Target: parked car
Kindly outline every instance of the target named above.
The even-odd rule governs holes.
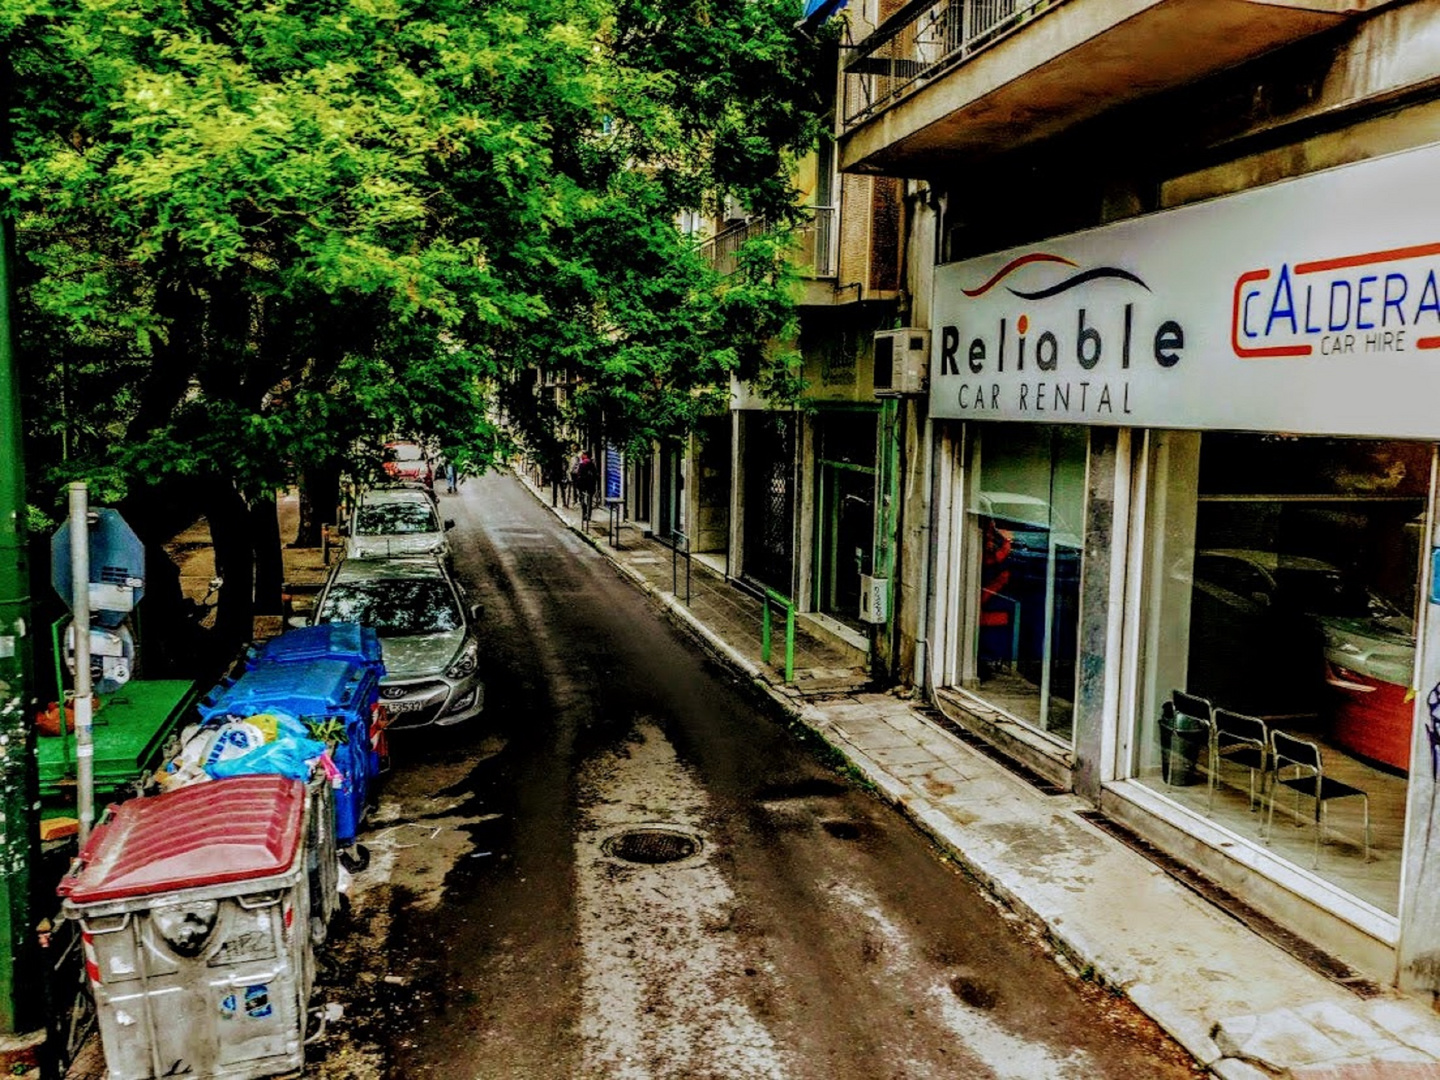
[[[468,605],[463,591],[441,560],[429,556],[379,559],[344,559],[332,570],[319,597],[312,619],[313,623],[350,622],[373,628],[380,641],[386,673],[381,682],[381,699],[392,716],[392,728],[456,724],[472,718],[483,709],[484,687],[478,672],[479,647],[474,625],[479,609]]]
[[[1310,557],[1245,549],[1199,550],[1195,558],[1189,688],[1237,710],[1267,714],[1324,713],[1336,744],[1379,762],[1403,769],[1408,761],[1413,704],[1406,700],[1413,677],[1416,646],[1415,620],[1331,563]]]
[[[425,490],[398,488],[364,490],[357,500],[345,531],[346,556],[354,558],[362,558],[413,555],[449,556],[449,545],[445,534],[455,523],[451,520],[441,521],[432,495]]]
[[[434,468],[429,456],[420,445],[407,441],[396,441],[385,444],[386,458],[383,466],[387,475],[394,480],[419,482],[429,488],[433,488],[434,478]]]

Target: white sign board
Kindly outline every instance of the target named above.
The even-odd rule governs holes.
[[[1405,437],[1440,437],[1440,145],[1368,161],[936,269],[932,335],[930,409],[935,417]]]

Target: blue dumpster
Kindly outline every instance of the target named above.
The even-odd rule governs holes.
[[[379,701],[379,682],[384,666],[342,659],[313,659],[258,664],[231,681],[218,685],[196,708],[205,721],[226,716],[246,717],[266,713],[283,713],[307,724],[315,735],[335,744],[332,756],[342,778],[335,794],[336,839],[344,846],[353,842],[367,803],[371,781],[378,775],[380,763],[371,741],[372,716]]]
[[[246,668],[254,668],[266,663],[289,663],[323,659],[349,660],[379,667],[383,666],[381,645],[376,632],[371,628],[354,623],[328,623],[289,631],[250,650],[246,660]]]

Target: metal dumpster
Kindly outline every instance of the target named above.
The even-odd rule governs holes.
[[[97,797],[133,790],[154,769],[162,754],[162,749],[194,703],[200,688],[193,682],[181,680],[135,680],[108,696],[94,716],[94,780]],[[74,734],[38,737],[36,753],[40,796],[47,804],[74,807],[77,766],[76,739]]]
[[[59,887],[65,917],[78,920],[110,1080],[147,1080],[164,1076],[259,1078],[296,1073],[302,1068],[307,1003],[314,979],[314,941],[322,936],[324,910],[333,904],[333,860],[315,849],[330,831],[316,823],[324,811],[323,788],[276,776],[260,775],[220,780],[149,798],[133,799],[111,810]]]
[[[215,687],[196,708],[202,718],[208,720],[228,715],[243,717],[269,712],[280,712],[313,725],[323,725],[328,721],[336,722],[334,760],[344,779],[335,793],[335,818],[337,838],[343,846],[354,842],[367,802],[372,781],[379,773],[380,761],[371,741],[371,728],[379,700],[379,682],[384,666],[339,659],[311,659],[284,663],[263,663],[246,671],[233,681]]]
[[[378,674],[383,676],[382,650],[377,634],[373,629],[354,623],[328,623],[289,631],[249,650],[246,660],[247,669],[266,663],[294,663],[320,659],[347,660],[364,663],[379,669]]]

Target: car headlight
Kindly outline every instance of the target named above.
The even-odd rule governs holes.
[[[478,662],[478,644],[473,638],[465,642],[452,665],[445,671],[448,678],[455,679],[461,678],[475,672]]]

